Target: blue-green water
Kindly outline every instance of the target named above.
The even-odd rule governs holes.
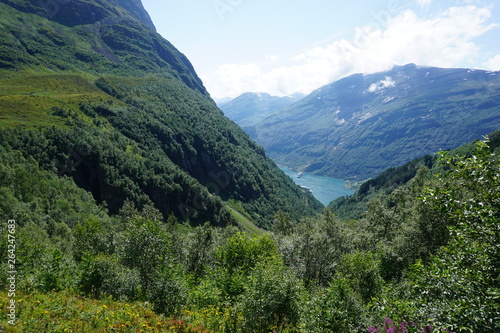
[[[322,203],[326,206],[333,200],[339,197],[353,194],[353,191],[345,187],[347,183],[339,179],[305,173],[299,178],[297,178],[297,172],[294,171],[280,165],[279,168],[292,178],[297,185],[309,187],[312,190],[312,194]]]

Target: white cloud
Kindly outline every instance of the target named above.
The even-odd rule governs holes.
[[[375,92],[391,87],[395,87],[396,85],[395,81],[390,77],[385,77],[384,79],[376,83],[371,84],[367,91],[372,93]]]
[[[422,7],[428,7],[432,2],[432,0],[416,0],[417,3]]]
[[[500,54],[491,58],[486,61],[486,68],[494,71],[500,71]]]
[[[490,9],[471,6],[452,7],[436,16],[429,18],[421,18],[413,11],[407,9],[378,26],[368,26],[358,27],[351,39],[341,38],[322,46],[318,46],[282,61],[282,65],[266,70],[256,64],[230,65],[223,65],[204,82],[211,93],[216,97],[235,96],[247,91],[264,91],[276,95],[286,95],[297,91],[306,93],[353,73],[370,73],[386,70],[397,64],[415,63],[421,65],[444,67],[453,67],[477,57],[480,50],[473,39],[484,34],[496,25],[487,23],[491,16]],[[497,64],[499,58],[493,58],[490,63]]]

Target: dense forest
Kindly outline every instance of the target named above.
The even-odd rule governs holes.
[[[9,332],[118,331],[187,332],[493,332],[499,329],[499,271],[500,165],[498,155],[500,132],[495,132],[489,140],[475,142],[456,151],[441,154],[430,169],[421,159],[414,177],[396,187],[391,177],[387,177],[387,186],[371,187],[372,194],[360,219],[341,220],[330,208],[317,215],[296,220],[288,213],[279,210],[270,224],[270,230],[252,236],[233,226],[219,227],[206,224],[193,227],[171,216],[165,221],[160,212],[149,203],[139,209],[129,199],[115,215],[96,203],[90,193],[78,187],[72,178],[45,170],[34,160],[7,146],[1,148],[2,166],[0,170],[2,200],[0,211],[2,222],[15,218],[16,285],[18,320],[15,326],[3,326]],[[0,280],[5,291],[9,286],[7,263],[3,260]],[[5,259],[12,250],[4,239],[0,253]],[[2,308],[6,308],[9,299],[4,291],[1,298]],[[65,305],[78,303],[78,311]]]

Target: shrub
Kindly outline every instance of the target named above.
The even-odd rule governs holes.
[[[244,331],[251,332],[267,332],[272,331],[272,328],[283,329],[289,326],[295,327],[299,321],[299,313],[300,297],[302,289],[300,281],[292,275],[288,269],[283,265],[281,261],[277,259],[259,262],[251,273],[244,286],[244,291],[240,298],[238,305],[241,309],[244,320]]]
[[[350,286],[348,281],[343,278],[337,278],[333,280],[328,288],[314,293],[311,298],[302,304],[302,327],[305,332],[315,333],[328,332],[352,332],[357,331],[363,327],[363,309],[359,297],[356,297],[356,293]]]
[[[137,299],[140,293],[140,279],[137,270],[131,269],[122,265],[115,255],[105,255],[101,254],[96,256],[86,255],[82,258],[82,262],[80,266],[82,272],[79,284],[79,290],[87,295],[95,298],[99,298],[104,295],[112,296],[117,299],[126,300],[133,300]]]

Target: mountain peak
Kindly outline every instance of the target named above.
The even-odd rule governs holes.
[[[31,0],[2,0],[1,2],[11,6],[20,11],[24,12],[33,13],[67,26],[72,27],[80,25],[92,24],[106,19],[127,17],[138,21],[154,31],[157,31],[147,11],[145,10],[141,0],[53,0],[49,1]]]
[[[180,79],[191,88],[200,92],[208,97],[208,93],[189,60],[170,43],[157,33],[149,15],[139,0],[52,0],[48,1],[30,0],[0,0],[0,6],[5,9],[5,18],[2,22],[3,28],[0,38],[0,68],[21,68],[42,66],[51,70],[89,70],[101,76],[105,73],[122,74],[143,73],[172,76]]]
[[[127,10],[135,17],[140,21],[155,31],[156,31],[156,28],[149,14],[145,9],[143,5],[141,0],[118,0],[118,2],[121,6]]]
[[[250,131],[250,127],[256,124],[261,120],[288,107],[302,98],[304,95],[298,93],[288,96],[281,97],[277,96],[273,96],[268,93],[262,92],[247,92],[226,103],[220,105],[226,116],[244,128]]]
[[[407,69],[412,70],[423,67],[424,66],[419,66],[413,63],[407,63],[409,64],[401,65],[395,65],[393,66],[393,70],[398,70]]]

